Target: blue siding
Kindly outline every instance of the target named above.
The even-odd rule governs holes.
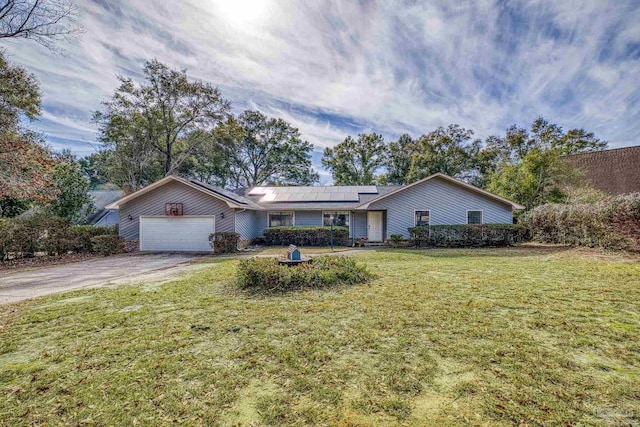
[[[267,220],[268,218],[267,216],[268,212],[264,211],[257,211],[256,214],[256,232],[258,236],[263,236],[263,231],[267,228],[268,224]]]
[[[482,210],[484,223],[512,223],[512,208],[510,204],[500,202],[440,178],[436,177],[423,183],[411,187],[373,203],[369,206],[368,210],[387,210],[387,218],[386,237],[392,234],[401,234],[408,238],[408,228],[414,226],[414,210],[430,210],[430,217],[431,225],[454,224],[466,224],[466,210]]]
[[[258,233],[257,220],[257,215],[260,212],[245,210],[236,210],[235,215],[235,231],[240,234],[240,239],[251,239],[260,236],[262,233],[261,229]]]
[[[366,238],[368,233],[367,222],[367,211],[358,211],[354,213],[353,212],[351,218],[352,224],[352,228],[351,232],[353,238]]]
[[[295,211],[295,217],[294,221],[296,226],[322,226],[322,211]]]

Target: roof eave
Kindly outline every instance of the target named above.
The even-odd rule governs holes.
[[[391,195],[396,194],[409,188],[432,179],[436,177],[440,177],[453,183],[464,187],[468,189],[482,194],[486,196],[502,202],[511,205],[513,209],[521,210],[526,208],[525,207],[508,199],[503,198],[492,193],[459,180],[442,173],[438,172],[408,185],[404,186],[366,202],[356,207],[356,210],[364,210],[368,209],[370,205]]]
[[[105,209],[119,209],[120,205],[135,199],[140,196],[164,185],[173,180],[179,182],[213,197],[225,202],[231,208],[246,209],[250,209],[252,208],[240,205],[221,195],[207,190],[179,177],[173,175],[169,175],[139,190],[120,199],[105,206]]]

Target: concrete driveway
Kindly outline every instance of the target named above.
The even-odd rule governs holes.
[[[169,276],[194,266],[188,263],[201,255],[186,254],[137,254],[124,256],[114,256],[24,271],[13,272],[9,271],[0,272],[0,304],[15,302],[44,295],[82,288],[118,284],[134,281],[145,280],[162,280]]]

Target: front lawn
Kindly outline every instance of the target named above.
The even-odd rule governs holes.
[[[640,423],[640,271],[638,259],[557,248],[514,248],[466,250],[369,250],[353,256],[379,277],[369,284],[257,298],[231,289],[237,260],[226,258],[211,261],[211,266],[174,282],[78,291],[0,307],[0,420],[7,425],[165,425],[169,424],[246,426],[271,425],[428,425],[635,425]]]

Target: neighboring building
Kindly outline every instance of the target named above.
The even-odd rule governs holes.
[[[593,152],[565,156],[564,159],[574,166],[583,170],[586,178],[592,187],[611,195],[616,195],[636,192],[640,192],[640,146],[629,147]]]
[[[394,233],[408,237],[408,228],[417,225],[459,224],[474,223],[512,223],[513,209],[523,209],[523,206],[438,172],[411,185],[399,186],[256,187],[246,191],[244,196],[223,189],[173,176],[166,177],[105,207],[119,210],[120,234],[125,240],[140,240],[140,250],[171,251],[210,251],[208,235],[215,231],[234,231],[240,234],[242,239],[250,239],[262,236],[265,228],[276,226],[329,226],[333,215],[335,225],[347,226],[353,239],[366,238],[373,242],[382,242]]]
[[[94,205],[94,212],[87,217],[87,224],[99,226],[108,226],[115,225],[119,223],[118,209],[107,209],[105,206],[118,200],[125,194],[119,190],[91,190],[89,193],[93,199]]]

